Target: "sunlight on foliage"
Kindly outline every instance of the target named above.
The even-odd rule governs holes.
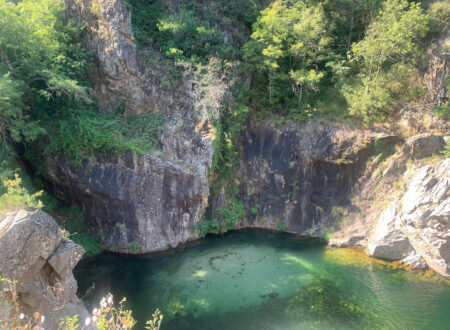
[[[30,210],[43,207],[42,202],[38,199],[43,195],[43,191],[38,192],[34,194],[30,194],[26,189],[22,187],[22,180],[17,173],[15,174],[15,178],[11,180],[4,181],[3,184],[6,189],[7,187],[7,192],[0,196],[0,216],[8,212],[15,212],[21,209]]]

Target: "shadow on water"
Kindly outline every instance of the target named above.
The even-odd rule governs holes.
[[[83,262],[76,268],[75,275],[78,281],[80,297],[95,283],[95,287],[86,299],[92,309],[106,293],[111,292],[118,298],[127,297],[129,305],[141,327],[157,307],[164,313],[163,329],[356,329],[397,328],[420,329],[426,327],[444,330],[450,323],[448,308],[450,304],[450,287],[447,282],[421,278],[416,274],[392,268],[385,264],[363,256],[352,250],[327,248],[323,241],[294,235],[256,230],[244,230],[220,236],[211,236],[180,248],[158,253],[140,256],[122,256],[107,254]]]

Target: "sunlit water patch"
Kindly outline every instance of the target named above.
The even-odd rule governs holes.
[[[107,254],[79,265],[76,270],[81,296],[90,291],[85,298],[92,309],[106,293],[111,292],[118,298],[126,297],[140,328],[158,307],[164,316],[162,329],[359,329],[389,328],[396,329],[448,329],[450,325],[450,287],[448,282],[395,268],[391,265],[370,259],[355,251],[329,249],[319,241],[293,235],[247,230],[218,237],[211,237],[190,245],[184,249],[138,257],[127,257]],[[94,283],[96,288],[88,290]]]

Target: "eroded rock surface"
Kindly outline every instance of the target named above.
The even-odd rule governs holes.
[[[328,230],[337,224],[339,212],[343,212],[346,207],[350,205],[351,192],[360,185],[359,181],[366,167],[366,161],[377,154],[376,141],[386,147],[394,148],[397,143],[401,143],[401,138],[384,131],[361,130],[349,127],[341,127],[319,123],[300,124],[289,123],[281,127],[276,127],[273,123],[265,122],[257,126],[248,128],[242,138],[242,161],[236,180],[239,191],[237,199],[243,201],[247,211],[245,226],[275,229],[285,229],[290,232],[321,236],[325,236]],[[220,217],[218,210],[227,207],[223,192],[211,200],[210,218]]]
[[[202,217],[207,205],[209,190],[208,180],[205,175],[201,175],[192,168],[185,168],[183,163],[164,161],[155,156],[143,155],[140,160],[133,152],[128,152],[125,156],[107,159],[93,159],[84,163],[81,168],[76,168],[64,157],[55,158],[48,166],[49,170],[46,175],[59,191],[82,207],[86,214],[88,225],[93,234],[104,236],[106,250],[124,253],[142,253],[160,250],[197,238],[196,234],[190,231],[190,227]]]
[[[17,213],[9,214],[0,220],[0,276],[17,282],[16,288],[20,310],[30,315],[37,312],[45,316],[44,328],[57,329],[59,320],[67,316],[78,315],[82,320],[88,315],[86,309],[76,295],[77,285],[72,270],[84,254],[83,248],[65,238],[55,221],[47,214],[39,210],[31,212],[22,210]],[[14,306],[12,303],[10,287],[6,284],[2,289],[1,298],[6,304],[0,304],[0,315],[8,316]]]
[[[198,116],[193,99],[192,83],[183,78],[171,80],[169,85],[161,83],[161,78],[166,80],[168,73],[162,64],[158,69],[148,63],[148,54],[140,54],[132,34],[130,13],[122,0],[66,0],[69,19],[88,24],[84,44],[93,52],[96,62],[90,74],[95,96],[99,99],[100,112],[116,112],[119,107],[123,107],[126,114],[140,114],[144,112],[160,112],[166,124],[161,139],[162,150],[153,150],[140,157],[129,151],[117,156],[100,154],[78,167],[65,157],[47,158],[47,170],[44,176],[52,185],[56,194],[81,206],[87,217],[86,224],[92,234],[105,237],[105,249],[125,253],[144,253],[163,249],[196,238],[196,234],[189,231],[190,227],[201,218],[207,206],[209,193],[208,170],[213,158],[212,133],[208,121]]]
[[[402,260],[412,249],[422,257],[430,268],[445,276],[450,278],[450,158],[431,166],[427,165],[414,169],[408,188],[400,201],[394,202],[382,216],[377,226],[375,233],[369,240],[369,251],[372,256],[393,260]],[[392,225],[385,225],[385,219]]]

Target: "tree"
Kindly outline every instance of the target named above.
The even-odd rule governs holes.
[[[286,90],[290,90],[297,95],[298,104],[302,101],[303,90],[317,91],[320,81],[325,75],[325,65],[334,55],[330,47],[332,41],[329,35],[327,23],[322,4],[311,4],[306,1],[278,0],[262,12],[261,16],[254,25],[251,40],[244,46],[244,58],[248,63],[258,66],[262,66],[268,77],[269,100],[273,104],[287,97]]]
[[[15,142],[35,140],[38,135],[45,132],[34,119],[39,108],[39,104],[50,101],[65,100],[86,104],[91,102],[88,88],[79,82],[89,59],[88,55],[77,41],[81,33],[81,28],[64,21],[64,9],[61,1],[53,0],[26,0],[16,3],[4,0],[0,0],[0,127],[0,135],[3,143],[11,140]]]
[[[350,114],[363,118],[366,122],[383,119],[386,115],[389,107],[393,105],[393,100],[401,101],[399,93],[393,98],[396,84],[403,84],[405,79],[410,80],[416,73],[413,64],[413,55],[417,49],[417,41],[427,33],[427,18],[418,4],[410,3],[406,0],[388,0],[383,3],[383,10],[375,21],[368,27],[364,39],[352,45],[351,61],[360,67],[360,73],[356,83],[344,85],[343,91],[349,105]],[[403,76],[393,75],[394,70],[399,74],[407,71],[410,76]]]

